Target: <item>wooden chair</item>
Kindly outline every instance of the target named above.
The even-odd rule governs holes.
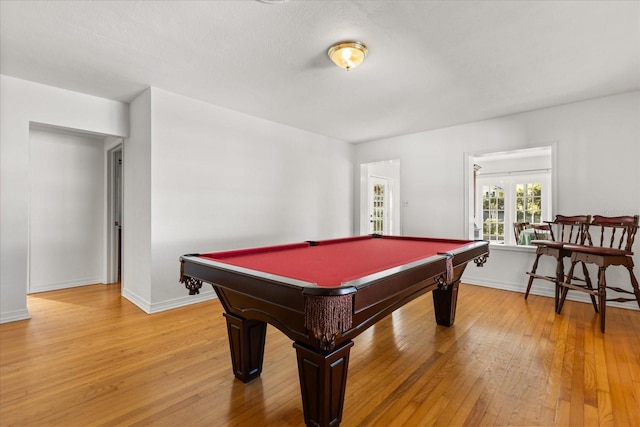
[[[549,240],[551,236],[551,226],[547,223],[545,224],[531,224],[529,228],[533,229],[534,235],[536,240]]]
[[[588,293],[593,300],[597,295],[600,317],[600,331],[605,332],[606,308],[606,301],[612,301],[621,302],[636,301],[640,308],[640,291],[637,279],[633,271],[634,266],[632,249],[639,222],[639,215],[629,216],[608,217],[595,215],[592,222],[585,230],[586,241],[584,245],[566,245],[565,249],[571,252],[571,265],[565,281],[560,283],[561,295],[557,309],[557,313],[561,312],[569,289],[582,291]],[[571,283],[575,266],[578,262],[585,264],[595,264],[598,268],[598,289]],[[607,268],[614,265],[623,266],[628,270],[633,291],[607,285],[605,273]],[[636,298],[617,298],[607,299],[607,289],[611,289],[617,292],[634,295]],[[598,312],[598,306],[594,311]]]
[[[524,298],[527,299],[534,279],[542,279],[554,283],[555,287],[555,308],[557,312],[560,293],[559,284],[564,281],[564,259],[570,257],[571,253],[563,248],[567,244],[583,244],[585,240],[584,227],[592,220],[590,215],[569,216],[557,215],[553,221],[545,221],[548,228],[544,231],[550,235],[551,239],[538,239],[531,241],[531,245],[536,246],[536,256],[531,271],[526,273],[530,276]],[[542,256],[549,256],[555,258],[556,262],[556,272],[555,276],[549,276],[537,274],[538,264]],[[590,285],[591,283],[586,267],[583,263],[584,278],[582,279]],[[591,302],[596,306],[595,296]]]
[[[518,244],[520,240],[520,235],[522,231],[523,230],[529,226],[531,224],[528,222],[514,222],[513,224],[514,228],[514,232],[516,244]]]

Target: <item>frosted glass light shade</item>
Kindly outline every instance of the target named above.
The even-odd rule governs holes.
[[[368,50],[365,45],[359,42],[341,42],[330,47],[328,51],[328,55],[333,62],[339,67],[348,70],[356,67],[362,63],[368,52]]]

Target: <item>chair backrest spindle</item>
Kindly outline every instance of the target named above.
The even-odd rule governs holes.
[[[585,241],[585,232],[586,226],[591,220],[591,215],[585,215],[569,216],[561,215],[556,215],[554,221],[545,221],[550,227],[551,237],[553,241],[570,243],[571,244],[583,244]]]
[[[610,217],[599,215],[594,215],[593,220],[585,229],[585,234],[589,245],[593,245],[594,240],[593,234],[598,234],[596,241],[600,247],[605,247],[622,250],[630,252],[633,245],[638,228],[639,222],[639,216],[622,216]]]

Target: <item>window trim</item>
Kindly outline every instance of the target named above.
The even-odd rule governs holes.
[[[477,210],[480,214],[482,210],[482,186],[488,185],[501,184],[505,187],[505,206],[504,210],[505,238],[503,243],[491,242],[493,244],[499,245],[514,246],[518,245],[516,244],[511,225],[516,221],[515,215],[516,211],[515,206],[515,193],[517,184],[541,183],[543,186],[542,201],[543,211],[541,215],[543,221],[552,219],[552,204],[553,191],[551,183],[552,171],[546,169],[536,172],[532,171],[482,175],[477,178]],[[481,228],[482,218],[479,219],[478,227]]]
[[[550,218],[554,217],[558,204],[557,179],[558,175],[557,162],[558,140],[546,143],[541,143],[533,145],[504,148],[505,149],[493,149],[464,152],[463,164],[464,170],[464,214],[463,225],[464,235],[467,239],[474,240],[475,223],[474,212],[474,195],[476,194],[474,190],[474,163],[476,158],[494,155],[502,155],[510,153],[515,153],[521,150],[527,150],[547,148],[551,150],[551,207]],[[499,246],[504,249],[522,249],[522,246],[512,245],[501,245],[494,245]]]

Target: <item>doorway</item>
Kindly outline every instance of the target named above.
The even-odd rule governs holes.
[[[107,222],[106,226],[107,234],[107,274],[106,283],[117,283],[121,282],[122,265],[122,220],[123,198],[123,158],[122,139],[115,145],[107,150]]]
[[[361,164],[360,215],[360,234],[376,234],[401,235],[400,220],[400,160],[389,160],[385,161]]]
[[[105,176],[104,170],[105,136],[84,131],[34,123],[29,124],[29,211],[28,270],[27,293],[35,293],[105,282],[104,260]]]

